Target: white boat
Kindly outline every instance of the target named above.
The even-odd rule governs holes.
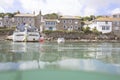
[[[58,38],[57,41],[59,43],[64,43],[65,41],[65,39],[63,38]]]
[[[19,30],[13,32],[13,41],[16,42],[32,42],[39,41],[40,35],[38,31],[28,31],[28,27],[27,29],[28,26],[24,26],[24,30],[23,31]]]

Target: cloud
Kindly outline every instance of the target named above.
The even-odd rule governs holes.
[[[107,13],[105,12],[109,10],[106,9],[108,9],[111,3],[113,3],[113,0],[107,1],[109,0],[79,0],[79,1],[82,5],[83,7],[84,5],[83,10],[83,16],[95,15],[100,14],[100,15],[104,13],[102,12]],[[101,9],[101,13],[100,11]]]
[[[8,7],[12,6],[12,5],[14,1],[15,0],[0,0],[0,6],[4,7]]]
[[[78,0],[44,0],[46,1],[40,0],[20,0],[21,3],[23,8],[27,10],[28,11],[34,11],[34,10],[38,12],[40,9],[41,9],[44,14],[49,13],[53,13],[54,12],[59,13],[57,12],[64,14],[65,15],[69,14],[67,15],[80,15],[79,12],[80,14],[81,6],[78,2]]]
[[[0,12],[5,12],[5,11],[1,6],[0,8]]]
[[[88,7],[87,6],[84,10],[84,16],[94,15],[98,12],[96,10]]]
[[[40,0],[20,0],[21,5],[23,8],[25,10],[31,12],[29,11],[34,11],[38,12],[41,8],[41,5],[42,7],[45,2],[46,4],[46,1]]]
[[[0,12],[5,12],[7,8],[9,8],[13,6],[14,0],[0,0]]]
[[[82,6],[81,6],[79,2],[78,4],[78,0],[63,0],[65,1],[61,0],[47,0],[47,7],[46,4],[41,8],[46,12],[47,11],[49,13],[55,12],[59,12],[63,14],[64,15],[80,15],[80,13]]]
[[[23,8],[27,11],[35,11],[37,12],[41,9],[44,14],[56,12],[54,13],[60,13],[64,15],[80,15],[84,16],[91,15],[95,15],[99,12],[97,11],[101,9],[106,9],[107,11],[107,8],[111,5],[109,4],[113,3],[117,4],[120,3],[120,1],[118,0],[109,0],[111,1],[105,0],[20,0],[21,3]],[[116,1],[117,3],[114,2]]]
[[[9,9],[7,8],[12,9],[9,11],[13,11],[11,10],[15,8],[13,7],[17,8],[19,8],[15,10],[20,10],[18,9],[22,10],[27,13],[27,12],[31,12],[30,13],[34,11],[37,13],[40,11],[41,8],[43,14],[52,13],[61,13],[63,15],[71,15],[86,16],[99,14],[100,15],[104,13],[104,14],[106,13],[107,14],[113,12],[111,13],[116,12],[120,11],[119,10],[120,5],[118,4],[120,4],[120,0],[108,0],[110,1],[106,0],[16,0],[18,1],[14,0],[2,0],[2,1],[0,0],[1,1],[0,6],[0,11],[5,11]],[[13,3],[17,2],[17,1],[21,3],[19,4],[13,5]],[[116,6],[111,6],[114,5]],[[18,7],[19,6],[21,7]]]
[[[120,13],[120,8],[117,8],[113,10],[110,12],[113,14]]]
[[[32,8],[34,8],[34,4],[35,6],[38,4],[36,2],[36,5],[35,5],[35,1],[33,0],[20,0],[21,4],[24,9],[29,10]]]
[[[42,2],[47,3],[47,0],[42,0]]]

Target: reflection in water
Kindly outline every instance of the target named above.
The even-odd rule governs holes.
[[[26,52],[27,50],[26,42],[20,42],[18,43],[14,42],[12,43],[11,43],[13,50],[12,48],[11,52],[18,53]]]
[[[53,42],[49,43],[31,43],[7,42],[0,42],[0,71],[3,70],[17,70],[36,69],[60,69],[77,70],[94,71],[101,72],[116,73],[120,74],[120,43],[70,43],[58,44]]]
[[[59,69],[57,68],[61,69],[74,70],[79,70],[90,71],[105,72],[115,74],[120,74],[120,65],[110,64],[106,64],[100,61],[92,59],[93,60],[89,59],[84,60],[82,59],[66,59],[64,60],[63,60],[55,62],[48,62],[38,61],[40,62],[36,61],[32,61],[22,62],[14,63],[10,62],[6,63],[0,63],[0,71],[3,70],[19,70],[34,69]]]
[[[59,65],[63,68],[70,69],[81,70],[92,71],[107,72],[112,73],[116,73],[116,72],[120,74],[120,66],[118,66],[111,64],[107,64],[103,63],[100,61],[92,59],[93,60],[89,59],[84,60],[76,59],[66,59],[68,60],[64,60],[59,63]]]

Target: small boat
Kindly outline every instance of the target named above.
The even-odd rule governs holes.
[[[16,42],[34,42],[39,41],[40,35],[38,31],[32,27],[28,25],[23,25],[21,28],[20,26],[18,30],[17,28],[17,30],[13,32],[13,41]]]
[[[65,41],[65,39],[63,38],[58,38],[57,41],[59,43],[64,43]]]

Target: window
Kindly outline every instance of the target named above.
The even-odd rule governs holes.
[[[56,22],[54,22],[54,25],[56,25]]]
[[[51,22],[51,25],[54,25],[54,22]]]
[[[23,18],[23,21],[25,21],[25,18]]]
[[[72,24],[71,26],[71,30],[73,28]]]
[[[108,21],[104,22],[107,24],[108,24]]]
[[[111,28],[108,26],[106,26],[106,30],[109,30]]]
[[[64,29],[67,29],[67,26],[64,25]]]
[[[48,22],[48,26],[49,25],[52,23]]]
[[[117,26],[116,25],[115,30],[119,30],[119,27]]]
[[[29,36],[38,36],[40,35],[34,34],[29,34]]]
[[[24,36],[24,34],[18,34],[15,36]]]
[[[47,26],[47,21],[46,24]]]
[[[72,23],[72,20],[69,20],[69,23]]]
[[[117,18],[117,15],[113,15],[114,18]]]
[[[109,30],[110,28],[110,26],[102,26],[102,30]]]
[[[21,19],[17,18],[18,21]]]
[[[67,21],[65,20],[63,20],[63,23],[67,23]]]
[[[119,21],[117,21],[117,25],[119,25]]]
[[[53,30],[53,27],[49,27],[49,30]]]
[[[50,25],[50,22],[46,22],[46,25]]]
[[[116,21],[112,24],[116,25],[118,23]]]
[[[78,28],[77,24],[74,28],[77,29],[78,29]]]
[[[105,30],[105,26],[102,26],[102,30]]]
[[[29,18],[29,22],[30,21],[33,19]]]

